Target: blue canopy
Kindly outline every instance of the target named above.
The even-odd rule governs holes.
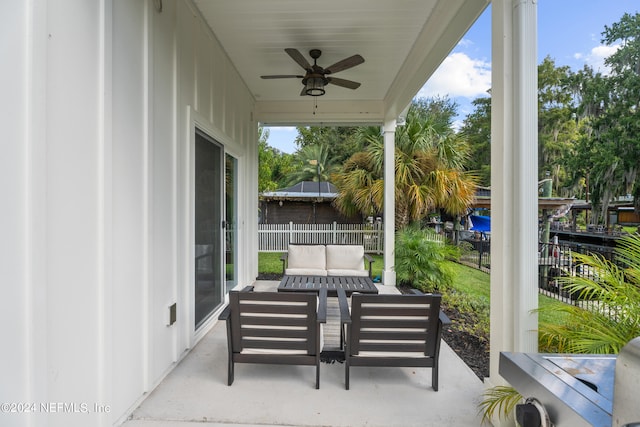
[[[475,231],[484,232],[490,232],[490,216],[471,215],[470,220],[472,224],[471,230]]]

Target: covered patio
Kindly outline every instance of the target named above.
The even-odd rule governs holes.
[[[3,265],[0,274],[8,309],[0,312],[0,322],[5,326],[1,402],[67,402],[106,409],[84,413],[20,413],[2,425],[107,426],[123,424],[133,412],[135,425],[145,425],[145,412],[160,420],[211,417],[210,402],[227,402],[219,410],[238,415],[236,422],[261,424],[265,417],[248,417],[232,408],[245,406],[244,395],[271,399],[271,386],[289,390],[287,383],[303,378],[283,372],[266,380],[260,369],[238,372],[238,382],[230,389],[217,380],[224,363],[217,317],[228,300],[228,290],[253,284],[258,274],[258,126],[379,125],[384,139],[384,213],[394,218],[394,137],[413,98],[490,3],[492,8],[491,210],[493,219],[491,281],[491,373],[484,385],[503,383],[498,373],[499,351],[537,351],[537,260],[537,109],[536,0],[326,0],[319,2],[292,0],[145,0],[66,0],[63,7],[52,1],[9,1],[0,6],[0,23],[7,33],[2,74],[8,85],[0,104],[5,117],[0,172],[4,209],[0,214]],[[400,399],[401,407],[421,421],[462,412],[443,403],[447,392],[453,406],[468,389],[479,395],[479,382],[453,357],[443,357],[442,388],[437,394],[424,389],[420,380],[406,388],[425,398],[420,412],[414,412],[415,401]],[[359,409],[391,422],[375,405],[391,409],[406,383],[363,368],[360,374],[372,394],[382,398]],[[317,65],[340,71],[336,81],[330,73],[320,80],[323,96],[300,96],[306,74],[318,74],[300,67],[315,49],[322,51]],[[395,290],[394,221],[385,221],[384,289]],[[358,379],[349,394],[341,390],[338,365],[326,367],[321,393],[331,392],[367,403],[367,396],[357,394]],[[359,54],[364,59],[346,70],[342,61]],[[316,410],[308,400],[295,396],[303,411]],[[280,411],[274,423],[298,423]],[[169,395],[175,390],[184,390],[187,400]],[[284,49],[295,49],[305,60],[296,59]],[[276,74],[294,78],[261,78]],[[474,398],[463,398],[466,409]]]
[[[431,373],[429,368],[353,368],[351,374],[351,389],[344,390],[344,365],[338,362],[321,364],[320,390],[314,389],[314,367],[239,364],[236,368],[236,377],[232,386],[227,386],[226,368],[227,342],[225,325],[221,321],[197,345],[131,415],[123,427],[172,427],[177,425],[210,426],[323,426],[346,427],[360,426],[381,427],[479,426],[481,418],[477,405],[484,388],[483,383],[446,343],[441,346],[440,387],[436,393],[431,387]],[[325,330],[326,346],[337,345],[337,304],[334,298],[329,298],[329,318]],[[275,291],[278,281],[257,281],[255,291]],[[380,293],[398,292],[393,288],[380,286]]]

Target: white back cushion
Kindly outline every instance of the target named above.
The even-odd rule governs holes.
[[[327,269],[364,270],[364,247],[359,245],[327,245],[326,249],[327,257],[326,261],[327,263]]]
[[[288,250],[288,260],[287,267],[291,269],[313,269],[326,270],[326,253],[324,245],[289,245]]]

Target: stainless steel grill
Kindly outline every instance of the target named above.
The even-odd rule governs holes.
[[[637,395],[640,390],[640,337],[633,340],[624,347],[619,356],[609,355],[541,354],[503,352],[500,357],[499,374],[526,398],[533,398],[544,407],[552,424],[556,427],[579,427],[583,426],[608,427],[630,427],[640,422],[640,400]]]

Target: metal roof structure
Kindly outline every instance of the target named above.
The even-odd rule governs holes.
[[[314,200],[319,198],[326,199],[333,199],[337,196],[338,192],[336,188],[332,183],[325,181],[320,182],[308,181],[302,181],[290,187],[272,192],[265,192],[260,195],[261,200]]]

